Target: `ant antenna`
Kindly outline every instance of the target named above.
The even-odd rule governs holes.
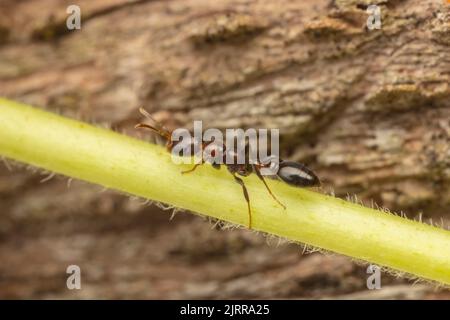
[[[143,123],[138,123],[135,127],[136,129],[141,128],[146,128],[151,130],[155,132],[168,140],[170,140],[171,134],[169,130],[159,122],[152,117],[142,106],[141,108],[139,108],[140,113],[146,117],[154,122],[155,126],[153,126]]]

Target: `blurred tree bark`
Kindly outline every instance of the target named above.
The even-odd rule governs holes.
[[[450,6],[441,0],[365,0],[273,1],[241,0],[219,1],[195,0],[160,1],[154,0],[77,0],[81,10],[81,30],[68,31],[66,27],[66,9],[73,1],[44,0],[3,0],[0,4],[0,95],[133,134],[133,126],[140,117],[136,108],[144,106],[168,126],[191,126],[193,120],[203,120],[208,127],[281,128],[283,156],[308,163],[320,176],[328,191],[334,190],[337,195],[355,194],[370,204],[370,200],[394,210],[402,210],[412,216],[422,210],[427,217],[448,219],[450,214]],[[97,204],[98,193],[80,185],[60,195],[61,183],[39,185],[39,179],[19,170],[12,173],[2,170],[0,174],[0,205],[8,214],[1,217],[0,232],[4,236],[19,219],[27,220],[32,214],[48,220],[51,212],[61,213],[62,208],[99,213],[136,210],[110,199]],[[381,30],[368,30],[366,9],[372,3],[381,8]]]

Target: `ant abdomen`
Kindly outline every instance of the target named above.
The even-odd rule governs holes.
[[[281,161],[279,165],[279,169],[277,173],[278,177],[285,182],[290,185],[298,187],[305,187],[320,186],[320,181],[316,175],[308,168],[303,164],[291,161]]]

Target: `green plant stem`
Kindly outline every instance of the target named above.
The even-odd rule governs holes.
[[[71,177],[84,180],[131,194],[158,201],[230,222],[246,226],[248,222],[247,209],[241,188],[224,168],[217,170],[208,165],[201,166],[193,173],[182,175],[180,171],[188,169],[191,165],[176,165],[171,160],[170,154],[162,147],[25,105],[0,98],[0,155]],[[284,211],[268,194],[264,187],[256,177],[251,176],[244,179],[249,191],[253,215],[253,229],[258,230],[317,247],[449,285],[450,281],[450,232],[445,230],[304,189],[291,187],[278,181],[268,181],[273,191],[288,208]]]

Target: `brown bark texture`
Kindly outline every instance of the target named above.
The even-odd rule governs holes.
[[[327,191],[342,197],[355,195],[369,206],[375,203],[396,212],[447,226],[450,219],[450,4],[440,0],[321,0],[315,1],[207,0],[79,0],[75,2],[81,9],[81,29],[70,31],[66,29],[67,8],[74,1],[56,0],[2,0],[0,4],[0,95],[132,135],[138,135],[133,128],[140,118],[137,108],[143,106],[169,127],[192,126],[194,119],[214,128],[280,128],[282,157],[306,163],[318,173]],[[243,230],[220,230],[198,217],[182,213],[169,220],[170,214],[154,206],[145,206],[137,200],[99,187],[61,177],[46,178],[47,173],[6,161],[0,170],[0,298],[401,298],[450,298],[449,291],[435,290],[429,283],[412,286],[410,282],[383,273],[383,290],[366,290],[366,268],[344,257],[314,253],[302,255],[302,248],[294,244],[277,244],[277,240]],[[80,265],[83,277],[82,290],[67,290],[65,269],[71,264]],[[381,8],[381,29],[368,30],[366,6],[376,4]]]

